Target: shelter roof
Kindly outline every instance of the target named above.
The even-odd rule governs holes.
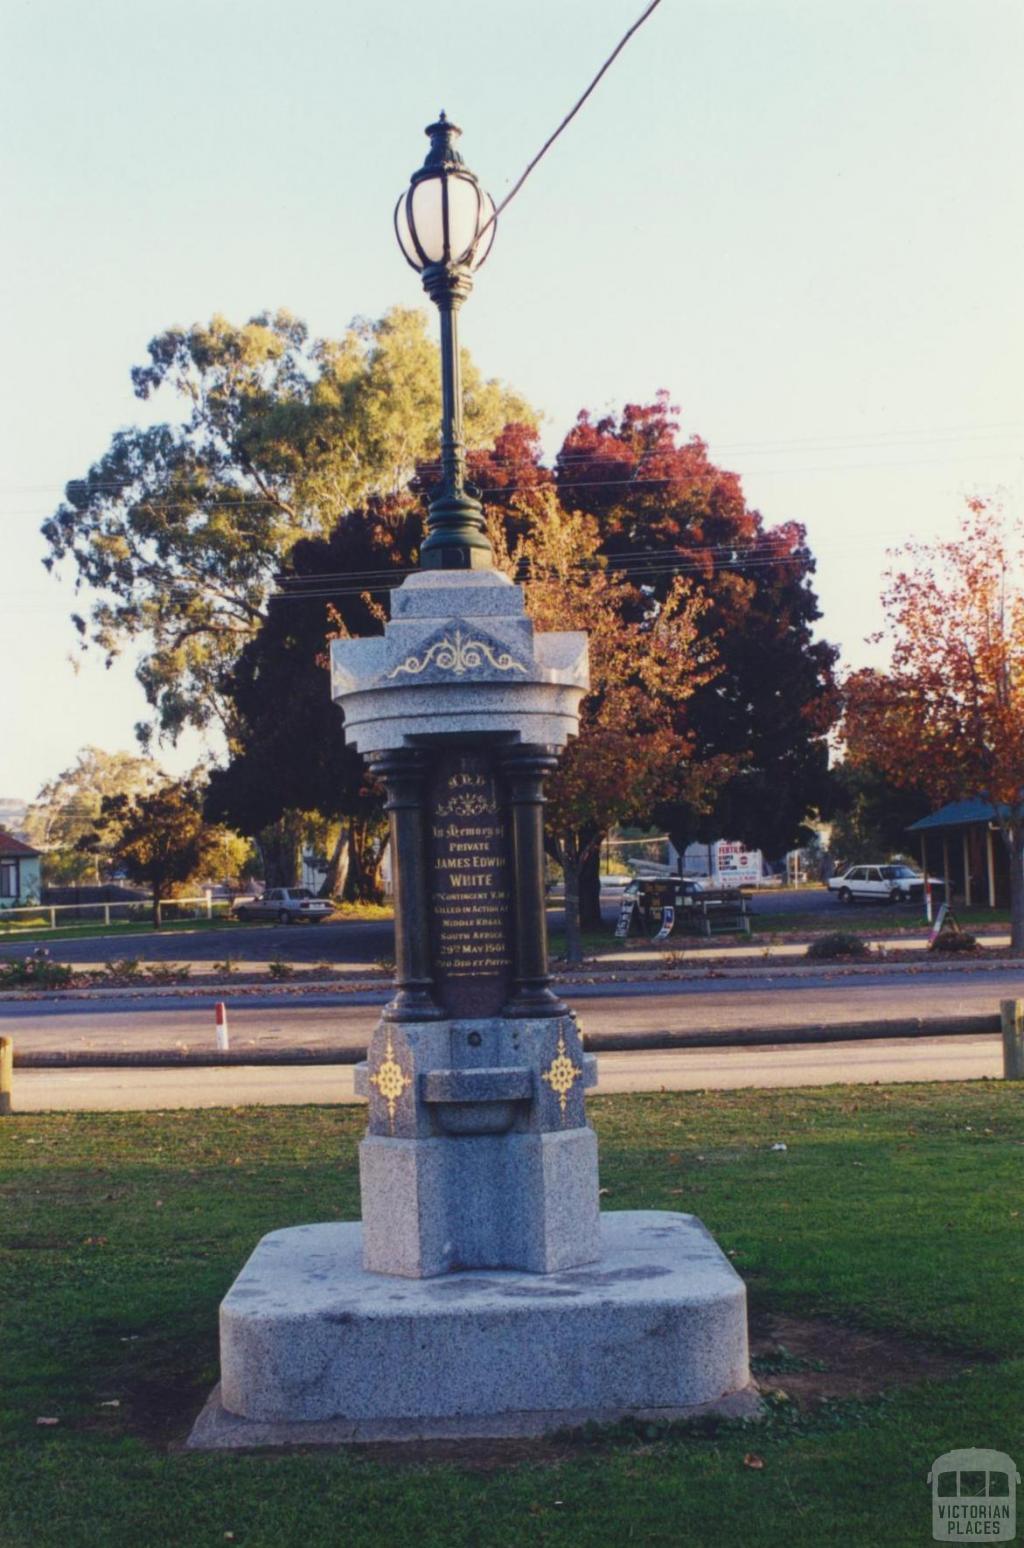
[[[971,798],[950,803],[911,824],[907,831],[913,832],[925,830],[957,827],[990,822],[996,820],[998,816],[1005,812],[1005,807],[998,810],[994,805],[980,798]]]

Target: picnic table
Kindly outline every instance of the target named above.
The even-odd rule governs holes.
[[[708,938],[715,932],[751,934],[749,902],[739,888],[711,888],[699,885],[689,878],[640,877],[626,889],[615,934],[620,938],[643,933],[656,940],[663,940],[674,934],[687,933],[698,934]]]

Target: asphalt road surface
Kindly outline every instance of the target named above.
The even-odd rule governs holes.
[[[89,937],[85,939],[52,941],[53,958],[76,965],[95,965],[132,956],[155,962],[209,963],[231,957],[242,963],[263,963],[278,957],[297,963],[371,964],[393,956],[393,923],[389,920],[377,921],[350,921],[299,926],[251,925],[234,928],[183,930]],[[770,914],[821,912],[846,914],[828,893],[818,890],[776,891],[758,893],[751,901],[755,911]],[[0,943],[0,958],[22,955],[31,944],[46,944],[47,932]],[[548,910],[549,930],[560,933],[564,928],[564,914],[559,906]],[[920,911],[912,906],[893,911],[893,923],[917,920]],[[610,933],[617,915],[618,903],[606,897],[603,912]]]
[[[856,974],[848,970],[729,974],[723,977],[559,986],[561,994],[578,1010],[585,1030],[643,1034],[668,1030],[729,1033],[744,1028],[826,1025],[841,1022],[996,1013],[1001,998],[1024,998],[1024,967],[995,965],[972,971],[907,968]],[[18,1001],[0,1004],[0,1031],[14,1038],[16,1051],[75,1051],[212,1048],[214,1043],[213,1007],[219,997],[227,1002],[231,1049],[364,1048],[379,1007],[390,995],[384,988],[375,993],[304,993],[236,995],[224,991],[190,998],[142,994],[103,999]]]
[[[670,1090],[674,1091],[768,1087],[786,1088],[840,1083],[957,1080],[999,1077],[1002,1069],[999,1038],[992,1036],[798,1047],[608,1054],[599,1056],[599,1090],[604,1093]],[[23,1071],[15,1075],[14,1104],[16,1112],[131,1110],[355,1102],[352,1066],[249,1067],[166,1070]]]

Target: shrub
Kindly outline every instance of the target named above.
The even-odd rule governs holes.
[[[146,976],[149,981],[158,984],[169,984],[189,977],[191,970],[191,964],[165,963],[167,964],[151,964],[146,971]]]
[[[104,973],[111,979],[119,983],[130,984],[142,981],[145,975],[140,958],[131,959],[111,960],[104,965]]]
[[[950,953],[974,953],[981,950],[980,943],[976,937],[968,932],[943,928],[930,946],[931,951]]]
[[[284,980],[293,977],[295,972],[294,966],[280,959],[273,959],[268,964],[269,976],[275,980]]]
[[[41,947],[22,958],[0,962],[0,988],[57,988],[67,986],[73,979],[74,969],[69,965],[52,962],[46,947]]]
[[[806,958],[814,960],[861,960],[870,959],[872,955],[871,949],[864,939],[858,935],[840,931],[829,933],[820,937],[809,945],[806,952]]]

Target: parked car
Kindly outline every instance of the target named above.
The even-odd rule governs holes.
[[[925,886],[925,876],[905,863],[879,865],[860,865],[851,867],[843,874],[828,880],[828,889],[836,894],[841,904],[849,904],[858,899],[880,902],[923,901]],[[944,884],[940,879],[929,878],[933,891],[944,891]]]
[[[237,900],[232,909],[233,916],[241,920],[275,919],[280,923],[318,923],[333,913],[334,907],[330,900],[318,898],[307,888],[272,888],[258,897],[248,897]]]

